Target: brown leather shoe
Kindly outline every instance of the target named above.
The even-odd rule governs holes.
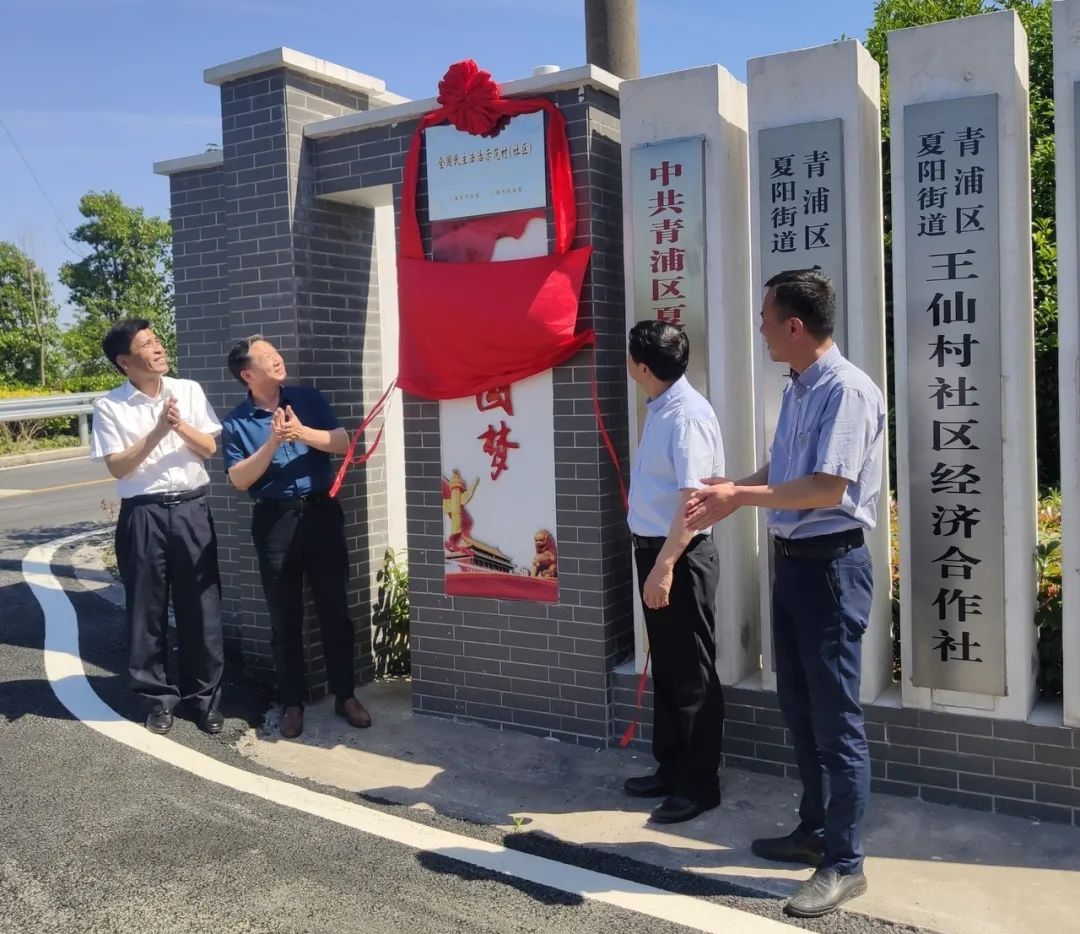
[[[303,708],[300,706],[289,706],[284,709],[281,724],[280,731],[282,736],[287,739],[294,739],[300,736],[303,731]]]
[[[372,723],[371,717],[361,703],[354,697],[349,697],[343,701],[339,699],[335,699],[335,713],[344,718],[353,728],[369,728]]]

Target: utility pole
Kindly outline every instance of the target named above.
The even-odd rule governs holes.
[[[636,0],[585,0],[586,61],[624,79],[639,77],[640,73]]]

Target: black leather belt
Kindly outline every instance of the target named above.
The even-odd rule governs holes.
[[[301,510],[330,501],[331,498],[327,492],[315,492],[296,497],[286,498],[256,498],[255,503],[256,507],[273,509],[278,511]]]
[[[182,491],[142,494],[122,499],[122,505],[134,506],[148,504],[171,506],[200,498],[206,495],[207,490],[205,486],[198,489]]]
[[[862,529],[853,529],[842,532],[819,536],[796,539],[788,539],[777,537],[773,539],[775,553],[779,556],[789,558],[817,560],[833,560],[841,557],[864,544],[864,534]]]
[[[667,536],[642,536],[631,533],[631,538],[635,548],[646,550],[658,550],[662,548],[667,540]],[[698,543],[702,539],[710,537],[708,533],[703,533],[694,537],[688,545],[687,548]]]

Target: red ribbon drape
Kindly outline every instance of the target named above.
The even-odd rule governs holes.
[[[399,385],[406,391],[427,399],[461,398],[527,378],[565,362],[592,340],[592,331],[577,333],[579,297],[592,247],[571,248],[576,226],[576,205],[565,117],[548,98],[505,100],[490,75],[468,60],[451,66],[440,85],[439,108],[421,117],[410,143],[404,167],[398,255],[398,299],[403,341],[400,346]],[[473,135],[495,136],[513,116],[539,112],[546,114],[546,155],[555,233],[554,252],[542,256],[489,263],[454,263],[430,261],[425,258],[416,202],[423,134],[428,127],[447,122]]]

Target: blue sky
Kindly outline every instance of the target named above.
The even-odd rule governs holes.
[[[127,202],[165,216],[168,211],[168,181],[152,174],[153,161],[201,152],[209,142],[220,142],[218,89],[202,83],[202,69],[282,45],[382,78],[390,90],[414,98],[432,96],[447,64],[471,56],[503,82],[528,75],[538,64],[581,65],[585,59],[583,0],[402,0],[390,3],[361,0],[0,0],[4,55],[0,73],[7,93],[0,95],[0,114],[57,210],[58,221],[7,136],[0,130],[0,237],[27,248],[54,281],[57,266],[75,255],[64,236],[78,224],[77,200],[89,190],[116,190]],[[757,3],[728,0],[638,0],[642,74],[652,74],[718,62],[743,79],[747,58],[830,42],[842,34],[862,38],[872,18],[873,0],[765,0]]]

